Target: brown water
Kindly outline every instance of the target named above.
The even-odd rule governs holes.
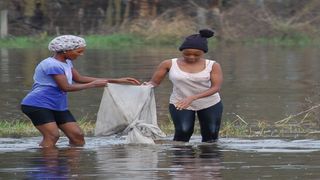
[[[294,179],[318,179],[320,176],[320,144],[319,140],[287,140],[265,139],[253,140],[245,139],[226,139],[222,138],[215,144],[205,144],[199,143],[200,137],[194,136],[190,143],[180,144],[174,144],[168,140],[156,145],[129,145],[124,143],[124,139],[118,139],[114,137],[99,138],[95,137],[87,138],[87,143],[83,148],[67,147],[67,138],[63,138],[59,141],[57,149],[44,149],[36,148],[36,145],[40,138],[24,138],[20,139],[0,138],[0,179],[135,179],[139,180],[144,179],[227,179],[244,179],[248,180],[255,179],[273,179],[277,180]]]
[[[302,48],[294,47],[246,46],[235,45],[231,46],[214,47],[206,57],[217,60],[222,66],[224,74],[224,82],[221,94],[225,105],[224,120],[235,119],[235,114],[239,115],[250,123],[259,120],[274,122],[302,111],[314,104],[320,103],[320,60],[319,62],[320,52],[316,47],[308,47]],[[74,64],[81,74],[103,77],[114,77],[131,76],[143,81],[149,80],[155,68],[162,60],[179,56],[179,52],[175,49],[169,48],[156,49],[156,48],[138,49],[122,51],[118,50],[88,50],[84,56],[74,62]],[[0,99],[2,103],[0,107],[0,120],[7,120],[24,118],[19,109],[19,104],[24,95],[31,89],[33,72],[36,65],[40,60],[50,55],[46,49],[1,49],[0,60],[1,68],[0,77],[1,87]],[[78,92],[69,93],[70,109],[78,119],[85,117],[95,121],[102,94],[102,89],[91,89]],[[166,78],[160,87],[156,89],[156,94],[159,122],[168,121],[168,100],[171,89],[171,84]]]
[[[63,137],[59,140],[57,149],[46,150],[37,148],[40,137],[15,139],[7,138],[0,138],[0,179],[76,179],[205,179],[320,179],[320,141],[309,139],[238,139],[222,138],[215,144],[201,144],[199,136],[193,136],[190,143],[182,144],[172,144],[170,135],[164,141],[156,145],[127,145],[124,140],[113,137],[87,137],[85,148],[74,148],[68,147],[67,139]],[[221,94],[223,99],[225,109],[223,119],[225,121],[235,118],[236,113],[250,123],[259,120],[274,122],[304,110],[312,104],[320,103],[320,81],[320,65],[318,48],[309,47],[303,48],[292,47],[288,48],[263,46],[252,47],[240,46],[221,46],[213,49],[207,56],[216,59],[222,66],[224,73],[224,82]],[[149,48],[123,51],[88,50],[84,56],[74,62],[79,71],[84,74],[102,77],[111,77],[132,76],[144,81],[148,80],[157,64],[166,59],[178,56],[179,52],[174,49],[153,49]],[[34,67],[40,60],[50,55],[46,49],[0,49],[0,77],[1,87],[0,100],[2,104],[0,108],[0,120],[17,120],[25,118],[19,110],[19,104],[21,100],[31,87]],[[95,120],[103,89],[91,89],[85,91],[70,93],[70,109],[77,118],[86,118]],[[168,114],[167,107],[171,86],[169,80],[164,80],[160,87],[156,89],[156,97],[159,122],[168,122]]]

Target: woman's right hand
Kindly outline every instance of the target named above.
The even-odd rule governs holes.
[[[148,81],[150,82],[144,82],[140,85],[145,86],[155,87],[155,86],[152,82]]]

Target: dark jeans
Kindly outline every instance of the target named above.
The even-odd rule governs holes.
[[[201,130],[202,142],[212,142],[218,139],[218,137],[223,109],[223,105],[221,101],[220,102],[210,107],[198,111],[186,110],[177,110],[173,104],[169,104],[169,110],[174,124],[175,130],[174,139],[172,140],[179,141],[183,141],[188,142],[193,134],[195,121],[195,114],[197,113]]]

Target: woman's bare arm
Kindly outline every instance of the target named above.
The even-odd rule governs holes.
[[[160,85],[160,84],[165,77],[166,75],[169,71],[171,67],[171,60],[166,60],[162,62],[158,65],[158,66],[153,75],[151,79],[148,83],[149,83],[156,87],[156,86]]]
[[[88,83],[84,83],[78,84],[79,83],[73,84],[69,84],[67,78],[64,74],[60,74],[56,75],[53,75],[53,77],[58,86],[61,90],[66,92],[77,91],[90,88],[98,87],[102,87],[106,86],[106,85],[108,81],[103,79],[97,79],[92,81]]]

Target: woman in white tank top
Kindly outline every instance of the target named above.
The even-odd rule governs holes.
[[[213,36],[213,31],[207,29],[199,30],[199,34],[195,34],[188,36],[179,48],[182,53],[182,57],[166,60],[162,62],[154,73],[151,80],[146,83],[157,87],[168,73],[169,74],[169,78],[173,85],[173,90],[171,94],[169,108],[175,129],[174,140],[189,142],[194,130],[195,116],[197,114],[201,130],[202,142],[213,142],[218,139],[219,130],[220,126],[223,108],[219,93],[223,79],[220,65],[214,61],[205,59],[204,55],[208,50],[207,39]]]

